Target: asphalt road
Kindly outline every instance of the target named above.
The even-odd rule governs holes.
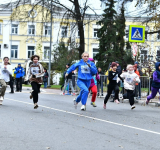
[[[55,93],[41,93],[39,96],[39,103],[40,107],[36,110],[34,110],[32,100],[29,99],[29,92],[24,90],[22,93],[9,94],[7,90],[4,101],[3,106],[0,106],[0,150],[43,150],[47,149],[56,150],[117,150],[121,149],[126,150],[160,150],[160,109],[156,107],[136,105],[136,110],[131,110],[128,103],[115,104],[115,103],[108,102],[106,111],[102,108],[103,104],[103,99],[97,99],[96,103],[98,107],[95,108],[90,105],[90,98],[88,98],[87,109],[84,113],[80,109],[81,105],[79,104],[77,109],[74,108],[73,103],[73,96],[61,96]]]

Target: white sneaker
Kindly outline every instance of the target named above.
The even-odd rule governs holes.
[[[86,105],[82,105],[81,108],[82,111],[85,111],[86,109]]]
[[[133,105],[132,104],[131,109],[134,109],[135,107],[135,105]]]
[[[4,101],[3,100],[3,96],[0,96],[0,100]]]

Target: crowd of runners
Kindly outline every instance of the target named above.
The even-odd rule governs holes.
[[[82,105],[80,110],[86,111],[86,106],[87,100],[90,90],[92,93],[91,104],[93,107],[97,107],[95,103],[97,95],[99,96],[99,89],[101,89],[101,96],[103,96],[103,85],[96,82],[103,79],[99,77],[103,74],[101,68],[97,68],[93,58],[89,58],[89,54],[86,52],[84,52],[80,61],[76,63],[71,66],[68,64],[66,65],[67,69],[64,73],[65,82],[61,89],[61,91],[64,85],[64,89],[62,95],[65,95],[65,90],[68,84],[70,85],[73,96],[75,93],[72,82],[72,74],[77,68],[78,70],[77,84],[80,90],[79,95],[74,100],[74,104],[76,108],[80,101]],[[120,104],[119,95],[119,89],[120,83],[123,84],[123,92],[122,100],[125,96],[125,98],[129,99],[129,102],[131,106],[131,110],[135,108],[134,102],[135,92],[136,85],[141,83],[140,76],[141,72],[138,68],[137,62],[133,65],[128,63],[126,70],[121,71],[118,61],[110,63],[110,67],[106,73],[108,77],[107,86],[108,84],[107,93],[104,99],[103,108],[106,109],[106,105],[110,97],[114,92],[114,96],[113,100],[116,104]],[[44,82],[46,88],[47,79],[49,75],[48,74],[39,61],[40,57],[38,55],[34,55],[30,58],[33,63],[29,66],[28,72],[27,70],[25,77],[25,81],[29,81],[32,87],[32,91],[29,97],[33,100],[34,105],[34,109],[38,109],[38,95],[40,92],[40,88],[43,82]],[[0,104],[2,105],[7,85],[6,83],[10,81],[10,77],[13,73],[11,64],[9,62],[9,57],[4,57],[1,65],[0,66],[0,82],[1,86],[0,97]],[[160,62],[155,63],[155,70],[153,73],[153,80],[151,85],[151,89],[152,93],[148,96],[145,102],[148,105],[149,101],[155,97],[160,88]],[[22,72],[24,71],[20,64],[18,65],[19,69],[14,70],[14,73],[20,73],[20,69]],[[19,89],[21,92],[22,88],[20,85]],[[139,92],[139,96],[141,96],[141,92]],[[98,90],[97,89],[98,84],[99,85]],[[126,93],[123,93],[125,89]]]

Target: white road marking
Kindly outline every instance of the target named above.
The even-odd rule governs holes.
[[[146,132],[155,134],[160,135],[160,132],[156,132],[154,131],[148,130],[141,128],[136,127],[127,125],[114,122],[101,119],[88,116],[79,114],[77,113],[75,113],[63,110],[54,108],[41,105],[39,105],[40,107],[49,109],[65,113],[70,114],[77,116],[78,116],[90,119],[97,120],[98,121],[107,123],[112,124],[119,126],[121,126],[129,128],[138,130]],[[21,101],[8,98],[4,98],[8,100],[17,102],[26,104],[31,105],[33,105],[33,103],[30,103]]]

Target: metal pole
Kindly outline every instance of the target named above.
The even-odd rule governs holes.
[[[52,6],[53,0],[51,0],[51,12],[50,10],[51,14],[51,19],[50,17],[51,21],[51,27],[50,31],[51,29],[50,38],[50,45],[49,58],[49,77],[48,86],[50,87],[51,73],[51,55],[52,41]]]
[[[11,3],[11,37],[10,41],[11,39],[10,44],[10,64],[12,60],[11,54],[12,52],[11,46],[12,48],[12,0]]]

